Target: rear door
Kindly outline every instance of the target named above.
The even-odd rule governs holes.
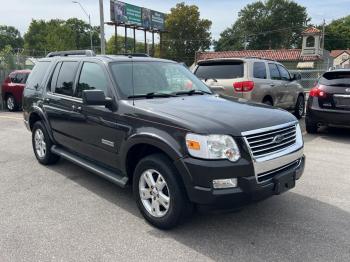
[[[74,88],[76,80],[76,73],[79,65],[79,61],[62,61],[57,63],[48,84],[48,91],[46,94],[44,101],[44,107],[48,116],[49,122],[51,126],[55,140],[61,145],[75,151],[80,145],[79,133],[85,132],[72,123],[83,119],[82,115],[77,110],[82,104],[80,100],[74,97]]]
[[[274,99],[274,106],[283,107],[285,107],[284,94],[285,87],[284,85],[284,81],[282,81],[280,73],[278,69],[277,64],[273,63],[268,63],[269,70],[270,76],[270,89]]]
[[[327,109],[334,109],[339,110],[350,111],[350,71],[331,71],[326,73],[320,78],[319,82],[320,88],[326,92],[325,96],[319,99],[320,107]]]
[[[257,102],[263,102],[264,97],[268,96],[266,95],[272,96],[271,87],[271,81],[272,80],[268,79],[267,68],[266,62],[262,61],[258,61],[260,62],[254,62],[253,65],[253,72],[252,74],[255,87],[254,88],[252,94],[252,100],[253,100]]]
[[[214,92],[225,95],[239,97],[243,97],[242,92],[236,92],[234,88],[234,83],[243,81],[247,77],[246,74],[246,64],[241,60],[222,60],[218,61],[204,61],[199,63],[194,73],[197,77],[205,82],[211,89]]]

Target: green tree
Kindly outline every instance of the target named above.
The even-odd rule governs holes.
[[[14,49],[17,48],[23,48],[23,38],[22,38],[20,33],[15,27],[3,25],[0,25],[0,50],[4,49],[6,47],[4,46],[9,46]]]
[[[163,41],[163,45],[166,57],[178,61],[186,62],[189,66],[194,60],[196,50],[197,51],[203,51],[209,48],[211,44],[211,35],[210,30],[212,23],[210,20],[200,18],[200,13],[198,7],[194,5],[185,5],[185,3],[178,3],[173,9],[172,7],[170,14],[166,16],[165,27],[168,32],[164,34]]]
[[[125,49],[125,40],[124,36],[117,36],[117,47],[116,49],[115,40],[115,36],[113,36],[107,41],[106,48],[106,53],[109,54],[118,54],[127,53],[128,50],[129,54],[133,52],[133,48],[134,42],[133,38],[129,37],[127,37],[127,51]],[[136,53],[144,53],[144,43],[136,41]]]
[[[350,48],[350,15],[333,21],[328,25],[326,26],[325,31],[326,34],[325,39],[325,49],[327,50],[344,49]]]
[[[6,45],[0,52],[0,68],[7,69],[15,69],[15,61],[12,47],[10,45]]]
[[[268,49],[293,48],[301,46],[301,32],[304,30],[306,23],[310,21],[305,7],[301,6],[295,2],[290,0],[268,0],[264,2],[259,1],[248,5],[239,12],[237,21],[229,28],[222,32],[219,40],[214,43],[214,47],[216,51],[231,50],[241,50],[245,48],[250,49]]]
[[[24,46],[27,53],[34,56],[43,56],[49,52],[53,51],[90,49],[90,25],[81,20],[74,18],[66,20],[55,19],[47,21],[41,20],[32,20],[28,30],[24,37]],[[100,41],[98,33],[99,31],[99,27],[92,27],[93,35],[93,46],[96,47],[100,45]]]

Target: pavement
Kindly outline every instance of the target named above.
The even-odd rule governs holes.
[[[131,189],[122,189],[62,159],[57,165],[49,167],[41,166],[36,160],[32,151],[30,133],[25,129],[21,113],[10,113],[0,112],[0,261],[185,261],[350,261],[350,131],[338,129],[323,129],[320,134],[314,135],[305,134],[305,151],[307,162],[305,173],[294,189],[282,195],[249,206],[238,212],[214,213],[197,213],[185,224],[171,231],[162,231],[154,228],[143,220],[132,197]]]

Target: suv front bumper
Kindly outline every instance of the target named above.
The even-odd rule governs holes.
[[[215,208],[234,208],[246,205],[252,202],[259,201],[271,196],[280,194],[294,187],[296,181],[302,176],[305,165],[305,158],[302,148],[278,159],[281,163],[281,167],[287,163],[282,162],[287,159],[296,164],[288,165],[285,168],[276,168],[272,178],[263,182],[257,182],[257,178],[255,174],[257,167],[248,161],[242,165],[229,167],[225,166],[218,166],[217,161],[209,162],[209,166],[202,165],[201,161],[192,158],[183,160],[187,171],[195,182],[193,186],[186,188],[188,196],[191,202],[202,205],[211,206]],[[214,179],[231,178],[237,178],[238,184],[236,188],[222,189],[215,189],[208,184]],[[204,179],[207,183],[206,186],[199,185]]]

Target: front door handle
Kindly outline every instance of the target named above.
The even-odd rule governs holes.
[[[81,112],[82,111],[82,107],[80,106],[72,105],[72,111],[77,112]]]
[[[50,103],[50,99],[49,98],[45,98],[44,101],[45,103],[49,104]]]
[[[270,84],[271,87],[274,87],[276,85],[274,84]]]

